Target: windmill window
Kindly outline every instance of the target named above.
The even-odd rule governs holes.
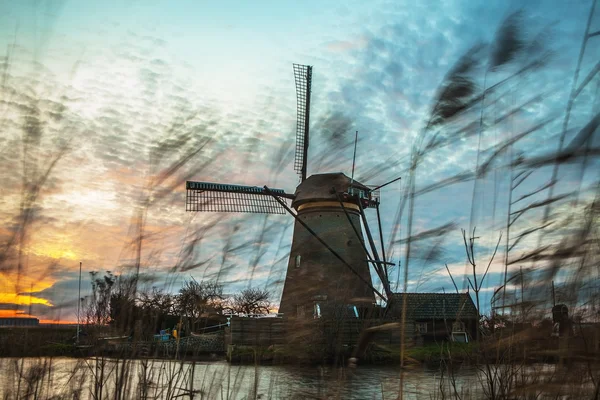
[[[422,334],[427,333],[427,323],[425,322],[417,322],[415,325],[415,329],[416,333]]]
[[[305,315],[304,310],[304,306],[302,305],[298,305],[297,308],[297,317],[300,318],[304,318]]]
[[[295,260],[295,268],[300,268],[301,260],[301,255],[296,255]]]
[[[314,312],[313,317],[316,319],[321,318],[321,309],[319,303],[315,303],[314,306]]]

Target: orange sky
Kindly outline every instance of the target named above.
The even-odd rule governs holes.
[[[27,318],[31,317],[38,318],[34,315],[30,315],[26,313],[16,313],[12,310],[0,310],[0,318],[15,317],[23,318]],[[44,319],[39,319],[40,324],[72,324],[77,322],[75,319],[74,321],[68,320],[64,320]]]

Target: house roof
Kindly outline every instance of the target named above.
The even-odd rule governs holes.
[[[407,303],[407,317],[415,320],[428,319],[448,319],[452,320],[461,319],[477,319],[478,315],[477,310],[469,293],[395,293],[392,298],[391,307],[390,311],[392,316],[400,316],[402,313],[404,295],[406,295]]]

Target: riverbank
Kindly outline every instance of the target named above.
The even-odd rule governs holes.
[[[80,346],[75,345],[76,328],[61,326],[51,328],[0,328],[0,357],[67,357],[78,358],[96,356],[129,359],[144,359],[153,358],[170,360],[181,359],[203,361],[226,360],[234,364],[260,364],[281,365],[285,364],[324,365],[346,365],[351,357],[355,357],[356,346],[342,344],[332,347],[291,345],[286,344],[255,346],[245,345],[227,345],[224,331],[193,336],[163,342],[121,339],[105,340],[110,333],[109,329],[98,329],[88,336],[81,336]],[[581,340],[574,338],[560,342],[557,337],[542,340],[512,341],[509,347],[501,347],[504,340],[490,337],[477,342],[464,343],[448,342],[431,343],[419,346],[407,346],[404,359],[406,365],[419,364],[434,366],[442,364],[482,365],[487,364],[523,364],[569,362],[589,362],[589,353]],[[357,361],[361,365],[396,365],[401,363],[400,345],[384,345],[374,342],[369,345]]]

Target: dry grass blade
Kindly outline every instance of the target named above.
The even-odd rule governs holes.
[[[516,11],[508,16],[503,22],[498,30],[492,47],[492,51],[490,56],[489,67],[492,70],[496,69],[514,60],[525,46],[522,37],[522,23],[523,13],[520,11]]]
[[[495,159],[509,149],[513,145],[522,139],[533,133],[538,131],[552,121],[550,118],[538,124],[531,128],[497,145],[496,148],[490,157],[484,162],[481,165],[478,169],[477,174],[478,177],[482,177],[486,175],[490,167]]]
[[[523,208],[519,210],[512,212],[511,211],[511,215],[517,214],[521,214],[531,209],[537,208],[540,207],[557,202],[570,196],[572,194],[566,193],[568,194],[564,194],[556,196],[552,198],[547,199],[534,202]]]
[[[428,230],[422,232],[413,236],[411,240],[414,241],[424,240],[437,237],[443,236],[456,229],[456,225],[454,222],[450,222],[435,228]],[[407,239],[402,239],[392,242],[396,244],[399,243],[406,243]]]
[[[593,148],[572,150],[574,149],[566,149],[556,153],[530,158],[524,162],[524,165],[531,168],[538,168],[556,163],[559,164],[576,163],[587,157],[595,157],[600,156],[600,147],[595,147]]]
[[[426,126],[426,130],[436,126],[442,125],[456,115],[462,112],[469,106],[473,105],[472,100],[475,96],[476,87],[473,75],[481,63],[481,54],[484,47],[481,43],[470,48],[458,61],[449,73],[447,74],[439,88],[430,116],[429,121]]]
[[[541,226],[528,229],[523,232],[517,236],[513,243],[509,247],[508,251],[512,250],[520,241],[529,235],[540,230],[542,230],[549,226],[553,224],[555,222],[549,222]]]
[[[453,185],[459,183],[466,182],[474,179],[475,175],[472,171],[467,171],[465,172],[461,172],[453,176],[423,187],[414,193],[415,196],[418,196]]]
[[[513,205],[523,200],[543,191],[547,189],[551,186],[555,184],[556,183],[551,181],[536,189],[519,197],[519,198],[513,201],[512,202]]]
[[[594,135],[600,134],[600,111],[580,130],[566,147],[567,151],[571,150],[575,150],[579,149],[588,143],[594,142]]]

